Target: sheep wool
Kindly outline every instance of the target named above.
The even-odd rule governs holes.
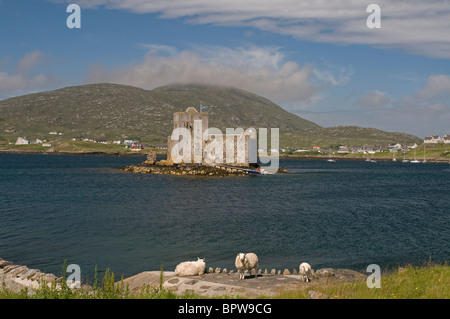
[[[177,265],[175,269],[175,274],[178,276],[189,276],[202,275],[205,271],[206,266],[204,257],[203,259],[198,258],[198,260],[196,261],[189,261],[183,262]]]
[[[235,265],[237,269],[237,271],[239,275],[239,279],[244,279],[246,271],[254,269],[256,270],[258,266],[258,257],[256,254],[252,253],[239,253],[236,257],[235,261]],[[241,273],[242,270],[242,275]]]
[[[300,264],[299,269],[299,274],[302,275],[307,275],[311,273],[311,267],[308,263],[304,262]]]

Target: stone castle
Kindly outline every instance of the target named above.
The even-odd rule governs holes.
[[[209,112],[199,112],[193,107],[188,107],[185,112],[177,112],[173,113],[173,133],[177,129],[187,129],[183,131],[189,133],[192,140],[183,146],[186,148],[190,148],[190,152],[186,149],[177,148],[182,139],[173,134],[168,137],[167,160],[177,164],[220,165],[226,165],[243,167],[247,167],[251,164],[250,155],[250,145],[252,142],[251,133],[240,130],[235,130],[231,133],[227,132],[224,134],[215,128],[209,128]],[[189,155],[183,157],[181,150]],[[172,156],[178,152],[179,156]],[[192,138],[195,136],[199,138]]]

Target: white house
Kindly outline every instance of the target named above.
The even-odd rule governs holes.
[[[444,144],[450,144],[450,135],[447,134],[443,136],[443,140]]]
[[[26,138],[22,137],[18,137],[17,141],[16,139],[15,145],[25,145],[30,144],[30,143]]]
[[[346,146],[339,146],[339,150],[336,152],[341,154],[350,153],[350,149]]]
[[[392,152],[399,152],[403,151],[403,148],[401,144],[397,143],[395,144],[390,144],[388,147],[391,153]]]
[[[442,143],[443,141],[441,137],[437,135],[431,135],[433,136],[429,136],[425,137],[424,142],[425,143]]]

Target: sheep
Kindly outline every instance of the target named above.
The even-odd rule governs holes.
[[[300,264],[299,269],[299,273],[302,277],[303,281],[307,281],[306,282],[310,281],[310,277],[312,277],[312,269],[309,263],[304,262]]]
[[[256,254],[252,253],[239,253],[236,257],[235,261],[235,265],[237,269],[237,273],[239,274],[239,280],[244,279],[246,270],[250,270],[255,269],[255,273],[258,266],[258,258]],[[257,278],[257,275],[255,275],[255,278]],[[242,274],[240,273],[242,270]]]
[[[205,271],[205,258],[201,259],[199,257],[197,261],[189,261],[183,262],[177,265],[175,270],[175,274],[178,276],[189,276],[202,275]]]

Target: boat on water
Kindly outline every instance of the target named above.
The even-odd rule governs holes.
[[[328,159],[327,162],[336,162],[336,160],[332,159]]]
[[[244,171],[249,174],[258,175],[265,175],[269,173],[262,168],[258,167],[259,168],[251,169],[245,169]]]

